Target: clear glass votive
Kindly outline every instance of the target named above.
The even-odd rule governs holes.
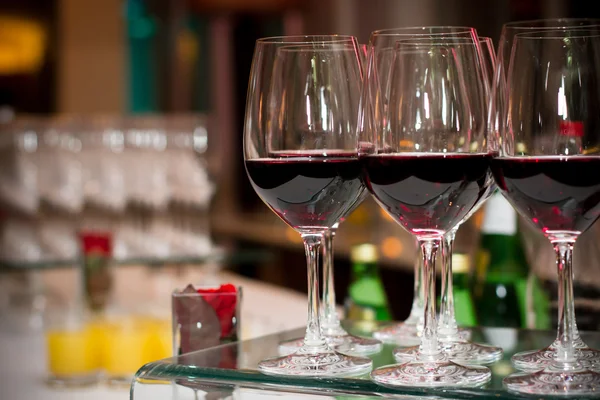
[[[182,290],[175,290],[172,294],[172,319],[173,341],[173,354],[178,355],[216,346],[220,344],[233,342],[238,340],[241,328],[240,319],[242,292],[241,288],[230,284],[226,284],[219,286],[190,285]]]

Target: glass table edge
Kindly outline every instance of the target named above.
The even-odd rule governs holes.
[[[475,399],[532,399],[532,397],[516,394],[501,390],[466,388],[457,389],[449,388],[418,388],[414,387],[398,388],[392,388],[378,385],[366,379],[346,378],[285,378],[289,382],[282,382],[275,376],[266,375],[257,371],[247,370],[233,370],[222,372],[219,377],[211,376],[190,375],[186,376],[178,374],[176,381],[199,381],[260,389],[262,388],[275,390],[278,388],[287,390],[296,388],[295,393],[311,393],[324,392],[334,395],[356,395],[385,397],[406,396],[414,396],[418,398]],[[146,376],[144,367],[142,367],[135,376],[134,383],[150,383],[147,381],[153,381],[166,383],[167,376],[158,377]],[[536,400],[540,400],[541,396],[536,396]],[[564,396],[553,396],[557,398],[564,398]],[[205,368],[204,371],[208,371],[212,368]],[[291,384],[292,381],[298,384]]]

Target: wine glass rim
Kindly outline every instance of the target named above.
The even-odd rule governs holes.
[[[515,40],[537,40],[535,39],[544,40],[555,40],[569,38],[579,39],[584,38],[600,38],[600,30],[584,30],[580,29],[558,28],[556,29],[548,29],[532,32],[523,32],[515,35]]]
[[[454,44],[461,45],[470,45],[475,46],[478,44],[470,38],[464,37],[406,37],[395,41],[396,45],[401,44],[405,44],[442,45]]]
[[[416,26],[396,28],[379,29],[371,32],[371,37],[376,36],[374,35],[381,36],[408,35],[453,35],[467,33],[471,34],[476,33],[475,27],[461,26],[441,25],[439,26]],[[440,32],[427,32],[427,30],[435,30]],[[412,30],[416,32],[411,33],[407,32]],[[424,33],[414,33],[421,31]]]
[[[427,38],[418,37],[416,38],[408,38],[396,40],[393,46],[380,47],[375,51],[378,53],[386,52],[417,53],[435,47],[448,47],[469,46],[473,46],[473,49],[478,50],[478,44],[468,38],[459,37],[449,38],[449,42],[426,42]],[[430,38],[434,40],[438,38]],[[418,41],[423,40],[423,43]],[[401,47],[406,46],[405,49]],[[413,46],[415,47],[408,47]]]
[[[479,37],[479,39],[480,45],[484,46],[490,51],[495,61],[496,53],[494,46],[493,39],[490,37]]]
[[[550,19],[539,19],[509,22],[504,24],[502,29],[504,32],[507,28],[514,29],[520,29],[524,30],[539,29],[567,28],[586,27],[600,25],[600,18],[552,18]],[[567,24],[576,22],[589,22],[589,25],[557,25],[563,23]],[[540,23],[556,23],[556,25],[544,25]],[[538,25],[531,25],[533,24],[540,24]]]
[[[263,38],[257,39],[256,44],[299,44],[322,43],[357,43],[356,37],[349,35],[342,35],[335,34],[331,35],[302,35],[280,36],[265,37]]]
[[[419,46],[417,45],[430,46],[450,46],[455,45],[457,46],[470,45],[477,49],[477,43],[472,38],[462,37],[434,37],[436,38],[419,36],[417,37],[404,37],[395,41],[393,45],[384,47],[378,47],[376,51],[378,53],[389,51],[399,51],[399,45],[412,45]]]
[[[305,51],[313,53],[316,52],[328,52],[348,50],[356,50],[355,46],[352,45],[352,43],[338,42],[332,42],[330,43],[287,43],[277,48],[277,52],[301,52]],[[315,45],[319,46],[320,44],[327,47],[314,47]]]
[[[421,54],[424,52],[429,52],[433,50],[440,51],[440,49],[446,49],[452,51],[449,49],[463,48],[463,46],[471,46],[474,51],[478,51],[478,45],[466,38],[456,38],[464,41],[457,43],[453,41],[447,42],[433,42],[429,43],[409,42],[410,39],[406,39],[407,41],[400,40],[395,42],[393,52],[404,54]]]

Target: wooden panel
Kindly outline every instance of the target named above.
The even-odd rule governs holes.
[[[59,112],[87,113],[96,112],[121,112],[124,108],[126,91],[125,84],[125,38],[122,14],[123,0],[59,0],[58,5],[58,71],[57,100]]]
[[[291,8],[302,6],[305,2],[302,0],[255,0],[251,1],[247,0],[190,0],[191,6],[199,12],[224,11],[247,12],[279,12]]]

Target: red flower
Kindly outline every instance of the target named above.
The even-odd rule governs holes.
[[[80,235],[84,255],[96,254],[104,256],[111,256],[112,250],[112,236],[110,233],[98,232],[81,232]]]
[[[224,284],[219,287],[214,289],[198,289],[197,291],[203,298],[215,311],[221,326],[221,338],[225,338],[231,335],[233,328],[233,319],[236,315],[237,301],[237,288],[231,284]],[[221,294],[226,294],[231,293],[230,295],[218,295]]]

